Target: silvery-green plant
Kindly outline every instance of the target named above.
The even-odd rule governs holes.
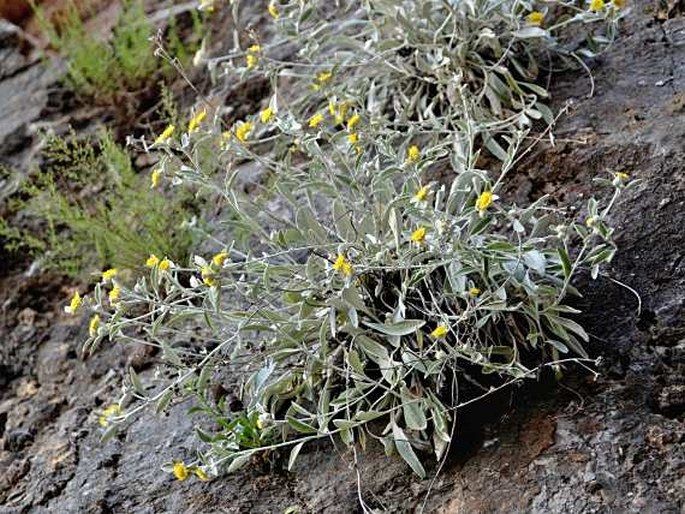
[[[396,451],[420,477],[426,473],[417,449],[442,457],[451,441],[458,408],[504,386],[535,376],[545,367],[560,371],[570,364],[590,362],[582,344],[589,338],[566,301],[578,270],[589,268],[594,278],[615,253],[608,211],[630,180],[622,172],[607,178],[615,193],[605,207],[592,199],[582,220],[547,205],[545,197],[526,207],[506,201],[503,186],[532,139],[525,118],[544,116],[538,101],[544,90],[515,78],[509,66],[527,62],[550,43],[553,26],[615,17],[615,8],[603,6],[601,12],[582,11],[564,2],[546,2],[549,31],[525,24],[534,6],[520,2],[450,2],[420,1],[349,3],[356,8],[325,9],[313,1],[270,6],[287,42],[296,42],[297,63],[269,58],[267,48],[256,41],[241,57],[230,55],[222,66],[234,76],[267,73],[275,93],[263,110],[227,128],[200,106],[183,135],[158,139],[153,146],[163,156],[154,181],[167,181],[215,198],[224,222],[207,239],[215,248],[185,264],[150,255],[148,275],[129,288],[106,276],[84,304],[95,310],[87,351],[107,338],[159,347],[165,367],[146,384],[131,370],[121,400],[100,420],[109,427],[152,405],[163,412],[173,402],[192,396],[195,407],[214,421],[197,432],[206,445],[190,468],[178,461],[167,466],[181,480],[194,470],[199,477],[239,468],[260,451],[290,446],[290,467],[306,441],[336,436],[349,445],[377,438],[389,452]],[[484,169],[479,148],[496,137],[497,164]],[[230,383],[238,393],[238,402],[216,392],[216,385]],[[489,60],[495,39],[503,50]],[[439,55],[437,67],[426,63],[429,55]]]

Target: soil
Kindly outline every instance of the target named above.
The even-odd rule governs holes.
[[[131,348],[110,345],[86,361],[78,358],[86,321],[65,317],[62,308],[72,286],[61,277],[41,275],[17,263],[4,263],[0,275],[0,513],[172,513],[279,512],[361,512],[360,495],[368,507],[393,512],[503,513],[522,512],[543,513],[685,513],[685,119],[685,20],[676,9],[641,1],[632,5],[618,42],[594,64],[595,94],[589,99],[589,77],[577,71],[558,78],[552,93],[558,107],[572,99],[571,111],[556,126],[554,144],[543,143],[527,157],[510,183],[508,194],[521,203],[548,193],[558,204],[575,205],[581,219],[583,202],[597,191],[592,179],[611,171],[623,171],[643,181],[621,198],[612,216],[620,253],[598,281],[583,280],[583,322],[592,336],[591,352],[603,358],[598,379],[579,370],[545,393],[533,387],[509,392],[503,400],[508,410],[483,426],[479,417],[488,407],[460,413],[459,434],[450,458],[435,480],[418,480],[398,458],[386,458],[379,447],[368,448],[354,467],[351,451],[326,443],[304,450],[291,473],[277,460],[257,464],[248,471],[206,482],[179,482],[160,470],[161,463],[193,455],[193,420],[185,415],[188,405],[176,405],[166,417],[143,416],[116,438],[102,445],[94,411],[115,394],[119,376],[132,364],[144,378],[155,356],[141,356]],[[57,62],[44,67],[17,31],[7,36],[18,50],[10,59],[0,50],[0,111],[6,114],[0,124],[0,160],[22,171],[28,168],[37,138],[31,129],[36,123],[67,124],[85,111],[55,113],[47,104],[61,68]],[[0,199],[4,199],[12,183],[0,177]]]

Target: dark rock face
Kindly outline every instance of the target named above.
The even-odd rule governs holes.
[[[549,193],[562,204],[576,204],[593,192],[592,178],[608,170],[623,171],[644,182],[623,197],[613,214],[620,250],[607,276],[585,286],[583,321],[593,336],[591,351],[605,360],[598,380],[571,372],[555,392],[517,395],[513,410],[494,425],[467,431],[468,420],[460,419],[460,435],[453,455],[434,483],[418,481],[398,459],[388,459],[374,446],[352,467],[353,453],[326,443],[304,450],[292,474],[272,465],[205,483],[194,481],[176,482],[158,469],[163,462],[193,455],[193,420],[185,416],[188,405],[176,405],[167,417],[143,416],[118,438],[101,445],[95,410],[115,394],[116,378],[132,360],[129,348],[111,346],[84,362],[76,358],[83,325],[62,315],[58,303],[66,294],[34,283],[44,298],[31,300],[31,279],[9,277],[0,284],[0,438],[0,513],[215,512],[281,512],[294,505],[302,512],[361,512],[359,496],[372,508],[394,512],[426,511],[463,513],[522,512],[545,513],[681,513],[685,505],[685,122],[685,18],[657,21],[649,3],[634,4],[621,38],[595,67],[596,93],[588,100],[589,79],[577,72],[563,77],[553,91],[556,102],[575,99],[573,110],[557,127],[555,147],[539,147],[514,178],[509,190],[524,201]],[[51,72],[38,64],[5,76],[0,83],[0,108],[5,115],[0,125],[0,155],[7,156],[7,142],[40,117]],[[640,311],[636,295],[618,282],[627,285],[641,295]],[[52,298],[53,309],[45,306],[44,297]],[[18,62],[16,55],[0,62]]]
[[[0,19],[0,112],[2,116],[0,123],[0,166],[23,169],[28,168],[28,160],[32,154],[34,124],[40,121],[41,113],[48,101],[48,86],[53,85],[58,77],[61,66],[56,62],[51,66],[41,64],[30,37],[19,28],[5,20]],[[4,202],[17,188],[22,179],[20,173],[14,171],[10,173],[0,173],[0,202]]]

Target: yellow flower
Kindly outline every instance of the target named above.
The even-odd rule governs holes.
[[[83,301],[79,293],[75,292],[71,299],[68,307],[65,307],[65,311],[70,314],[75,314],[78,310],[81,305],[82,305]]]
[[[420,202],[424,201],[427,197],[429,191],[429,187],[430,186],[427,185],[423,186],[415,193],[414,198],[416,201]]]
[[[216,278],[216,274],[212,268],[208,266],[204,266],[201,271],[202,277],[202,282],[207,286],[211,287],[215,287],[217,284]],[[218,263],[217,266],[221,266]],[[216,261],[213,262],[216,264]],[[219,255],[221,254],[216,254]]]
[[[346,276],[351,276],[353,273],[353,269],[351,264],[342,254],[338,254],[337,258],[333,266],[333,270],[340,272]]]
[[[119,404],[113,404],[108,407],[104,409],[99,417],[98,421],[101,426],[106,427],[110,424],[113,418],[121,415],[121,409]]]
[[[348,135],[348,140],[350,144],[354,144],[358,143],[359,139],[358,133],[355,132]]]
[[[273,118],[274,112],[273,114],[273,110],[270,106],[261,111],[260,116],[260,121],[264,124],[266,124],[270,122]]]
[[[201,273],[202,279],[204,284],[210,287],[214,287],[218,284],[216,283],[214,271],[208,266],[202,267]]]
[[[215,8],[214,4],[214,0],[201,0],[200,5],[200,10],[203,10],[210,14],[215,11],[214,10]]]
[[[158,257],[153,254],[151,254],[146,261],[145,265],[148,267],[152,268],[157,265],[160,261]]]
[[[151,188],[156,188],[159,184],[161,176],[161,171],[158,167],[152,171],[151,178]]]
[[[187,479],[188,475],[188,470],[184,463],[180,461],[176,461],[173,465],[173,474],[179,481],[183,481]]]
[[[256,67],[258,63],[259,59],[259,54],[261,51],[261,46],[255,44],[249,47],[247,52],[246,59],[246,64],[248,69],[252,69]]]
[[[360,115],[358,114],[353,114],[355,115],[351,116],[347,123],[347,130],[350,131],[354,130],[355,126],[359,123],[360,119]]]
[[[485,191],[481,193],[476,202],[475,206],[478,211],[482,213],[486,211],[493,201],[493,196],[491,191]]]
[[[600,11],[601,10],[605,7],[605,3],[604,0],[591,0],[590,6],[589,9],[594,12]]]
[[[175,130],[175,126],[173,125],[168,125],[160,135],[155,139],[154,143],[155,145],[164,143],[165,142],[172,136]]]
[[[331,116],[335,116],[336,114],[336,108],[335,103],[331,100],[329,100],[328,105],[328,110]]]
[[[212,257],[212,261],[215,265],[219,267],[223,265],[228,256],[228,255],[226,251],[222,251],[222,252],[216,254]]]
[[[410,237],[411,241],[419,244],[423,242],[425,239],[426,232],[426,228],[424,227],[420,227],[413,232]]]
[[[110,303],[114,304],[115,303],[120,299],[121,292],[121,288],[120,287],[115,285],[111,291],[109,293],[109,299]]]
[[[418,146],[414,145],[413,145],[408,148],[407,153],[407,161],[410,162],[414,163],[418,161],[420,157],[420,150]]]
[[[536,26],[540,26],[544,20],[544,15],[542,12],[538,11],[534,11],[527,15],[527,20],[530,25]]]
[[[630,177],[629,176],[627,173],[623,172],[617,172],[615,173],[614,174],[615,178],[623,182],[628,181]]]
[[[189,122],[188,127],[188,132],[191,133],[195,132],[199,127],[202,122],[206,117],[207,114],[205,109],[202,109],[193,116]]]
[[[258,63],[258,56],[254,54],[247,54],[246,59],[246,65],[248,69],[252,69],[256,67]]]
[[[597,219],[595,216],[591,216],[586,219],[585,223],[587,227],[593,227],[596,225]]]
[[[473,287],[469,289],[469,294],[472,296],[478,296],[481,292],[481,290],[480,289],[476,287]]]
[[[280,17],[280,13],[276,5],[277,4],[273,1],[269,3],[268,7],[268,11],[271,16],[273,19],[277,19]]]
[[[330,71],[323,71],[316,74],[316,81],[321,85],[325,84],[325,83],[330,81],[333,75],[334,74]]]
[[[200,468],[194,465],[193,470],[193,471],[198,478],[202,481],[209,481],[209,478],[207,474]]]
[[[173,263],[169,260],[169,259],[165,258],[160,262],[159,261],[159,266],[158,266],[161,271],[165,271],[169,270],[172,266]]]
[[[223,140],[228,141],[232,138],[232,134],[231,132],[227,130],[222,133],[222,136]]]
[[[431,333],[431,337],[435,338],[436,339],[444,337],[448,332],[448,329],[446,325],[442,324],[439,324]]]
[[[107,281],[112,279],[118,274],[118,270],[115,268],[111,268],[101,273],[102,280]]]
[[[337,113],[331,112],[334,117],[335,125],[337,126],[343,124],[348,110],[350,106],[348,102],[341,102],[338,106]],[[329,102],[329,112],[331,107]]]
[[[89,334],[92,338],[93,337],[97,334],[98,329],[100,325],[100,316],[96,313],[91,319],[89,323]]]
[[[309,123],[309,127],[312,128],[316,128],[324,119],[324,115],[321,113],[317,113],[310,119]]]
[[[245,143],[247,139],[249,134],[253,129],[253,124],[250,122],[241,122],[235,129],[235,133],[236,137],[241,143]]]

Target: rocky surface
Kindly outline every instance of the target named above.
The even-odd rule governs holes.
[[[42,64],[31,37],[18,27],[0,18],[0,110],[2,117],[0,124],[0,165],[26,167],[32,145],[33,125],[40,121],[41,115],[48,102],[48,87],[54,84],[60,74],[61,66],[56,62]],[[8,184],[0,183],[0,200],[12,192]]]
[[[587,284],[581,304],[595,354],[603,356],[600,378],[571,373],[555,391],[513,390],[503,400],[513,406],[506,415],[484,427],[470,423],[477,412],[460,412],[460,433],[451,457],[434,482],[417,480],[398,459],[388,459],[374,446],[354,466],[351,452],[325,443],[303,451],[292,473],[285,472],[280,461],[262,463],[245,472],[204,483],[194,481],[178,482],[158,469],[162,462],[193,455],[192,420],[184,415],[187,405],[178,405],[165,417],[142,416],[117,438],[101,445],[95,410],[114,395],[117,380],[131,358],[130,347],[107,347],[86,362],[77,358],[85,322],[64,317],[59,303],[70,293],[57,277],[28,277],[16,272],[0,279],[0,513],[218,512],[282,512],[294,506],[301,512],[361,512],[360,497],[371,508],[393,512],[451,512],[680,513],[685,511],[685,143],[685,17],[663,18],[656,7],[644,2],[634,5],[620,40],[595,66],[596,92],[588,99],[589,79],[578,72],[563,77],[553,91],[558,103],[574,98],[573,109],[557,126],[555,145],[542,146],[529,156],[510,186],[510,194],[525,201],[548,193],[561,203],[578,205],[595,190],[591,179],[609,170],[625,172],[644,181],[621,199],[613,215],[620,251],[606,277]],[[7,114],[0,125],[0,154],[6,158],[24,128],[40,119],[52,70],[41,65],[13,64],[17,72],[5,74],[0,83],[0,107]],[[641,306],[634,293],[615,281],[626,284],[641,296]],[[32,90],[33,100],[23,98]]]

